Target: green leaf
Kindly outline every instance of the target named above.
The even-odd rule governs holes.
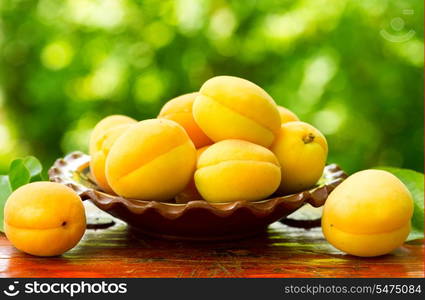
[[[21,186],[26,184],[30,182],[31,176],[31,174],[25,164],[24,159],[17,159],[13,161],[12,162],[9,169],[9,180],[12,190],[15,190]]]
[[[34,181],[39,181],[43,180],[42,166],[38,159],[32,156],[28,156],[28,157],[16,159],[12,162],[9,168],[9,176],[5,175],[0,175],[0,231],[3,231],[3,212],[6,201],[10,194],[15,190],[21,186]]]
[[[410,234],[408,240],[418,239],[424,237],[424,174],[412,170],[390,167],[379,167],[375,168],[387,171],[393,174],[397,177],[404,183],[411,193],[414,201],[414,210],[412,218],[412,229]]]
[[[24,164],[26,167],[30,172],[31,177],[36,177],[36,176],[41,174],[42,170],[42,166],[38,159],[33,156],[28,156],[23,159]]]
[[[7,175],[0,175],[0,231],[3,232],[4,206],[8,198],[12,191],[9,181],[9,179]]]

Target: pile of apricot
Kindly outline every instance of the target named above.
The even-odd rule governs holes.
[[[295,114],[286,108],[277,105],[271,96],[259,86],[245,79],[228,76],[219,76],[207,80],[197,92],[183,95],[170,100],[164,105],[157,118],[139,122],[124,116],[114,115],[103,119],[95,128],[90,140],[91,171],[99,186],[105,191],[125,197],[148,200],[185,202],[203,199],[209,202],[256,201],[265,199],[273,194],[278,195],[292,194],[314,187],[321,176],[327,159],[328,149],[326,138],[313,126],[300,120]],[[393,175],[385,171],[365,170],[351,176],[330,195],[324,207],[322,227],[326,239],[337,248],[347,253],[359,256],[374,256],[386,254],[403,243],[410,231],[410,220],[413,211],[412,198],[404,184]]]
[[[114,193],[123,197],[156,201],[171,201],[178,198],[180,202],[203,199],[209,202],[254,201],[262,200],[275,193],[283,195],[299,192],[314,186],[323,173],[328,151],[326,139],[316,128],[299,120],[297,116],[286,108],[278,106],[269,94],[260,87],[245,79],[228,76],[219,76],[210,79],[204,83],[198,92],[183,95],[170,100],[162,108],[157,118],[137,122],[129,117],[118,115],[109,116],[99,122],[94,129],[90,139],[91,171],[100,188],[109,193]],[[198,199],[183,196],[181,195],[197,195]]]

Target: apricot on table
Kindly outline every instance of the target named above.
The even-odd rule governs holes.
[[[199,192],[207,202],[212,202],[251,201],[261,200],[272,194],[278,188],[281,176],[279,163],[274,154],[266,148],[253,143],[241,140],[226,140],[215,143],[207,148],[200,156],[197,165],[197,169],[194,177],[196,186]]]
[[[365,257],[377,256],[386,254],[403,244],[410,231],[410,222],[413,212],[413,202],[410,192],[400,180],[389,172],[378,170],[365,170],[353,174],[343,182],[333,191],[325,202],[322,220],[322,230],[329,243],[340,250],[349,254]]]
[[[20,187],[10,195],[5,205],[4,212],[4,227],[6,235],[10,242],[18,249],[29,254],[40,256],[54,256],[62,254],[75,246],[80,240],[85,232],[86,222],[84,207],[80,198],[72,189],[62,184],[50,182],[35,182]]]
[[[102,190],[108,193],[112,193],[112,190],[107,181],[105,174],[105,162],[110,148],[117,138],[132,124],[138,123],[137,121],[129,117],[121,115],[112,115],[103,119],[96,125],[91,134],[89,146],[89,154],[91,158],[90,163],[90,171],[96,182]]]
[[[213,143],[208,137],[199,127],[196,123],[193,117],[192,113],[192,109],[193,103],[198,93],[193,93],[185,94],[170,100],[163,106],[157,118],[163,118],[175,121],[176,122],[183,126],[186,131],[193,142],[196,148],[200,148]]]
[[[183,127],[174,121],[163,119],[150,119],[139,122],[127,129],[116,141],[111,148],[106,160],[106,175],[108,182],[115,193],[124,197],[148,200],[163,201],[171,199],[185,188],[194,172],[196,161],[196,149]]]
[[[279,134],[271,148],[281,165],[282,179],[279,189],[279,193],[287,194],[299,192],[311,187],[315,185],[322,175],[327,158],[328,151],[328,147],[326,139],[321,132],[312,126],[304,122],[297,121],[282,124]]]
[[[218,76],[210,79],[203,84],[193,105],[193,115],[196,122],[206,135],[215,142],[228,139],[237,139],[249,141],[267,147],[271,145],[279,131],[280,121],[280,117],[276,104],[270,95],[257,85],[247,80],[241,78],[229,76]]]
[[[297,115],[290,110],[282,106],[277,106],[280,116],[282,125],[284,123],[295,121],[300,121],[300,120]]]

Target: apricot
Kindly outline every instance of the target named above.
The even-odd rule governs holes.
[[[29,254],[40,256],[54,256],[62,254],[75,246],[80,240],[85,232],[86,222],[84,207],[80,198],[73,190],[66,186],[58,183],[48,182],[35,182],[20,187],[10,195],[5,205],[4,212],[4,227],[6,235],[10,242],[18,249]]]
[[[120,125],[132,123],[136,122],[135,120],[127,116],[121,115],[111,115],[106,117],[97,123],[93,130],[91,134],[89,146],[89,151],[91,152],[96,148],[98,148],[98,143],[101,143],[101,140],[104,139],[104,133],[114,127]]]
[[[328,151],[328,147],[326,139],[319,130],[304,122],[297,121],[282,124],[279,134],[272,146],[271,149],[278,159],[281,166],[282,177],[282,181],[279,188],[279,193],[287,194],[299,192],[311,187],[315,185],[322,175],[325,165]]]
[[[322,229],[327,241],[340,250],[349,254],[365,257],[377,256],[386,254],[403,244],[410,231],[410,222],[413,212],[413,201],[410,193],[404,184],[396,177],[389,172],[378,170],[365,170],[353,174],[338,186],[329,196],[324,206],[322,221]]]
[[[106,175],[108,182],[115,193],[124,197],[157,201],[163,201],[171,199],[185,188],[194,172],[196,161],[196,150],[184,128],[174,121],[163,119],[150,119],[139,122],[127,129],[116,141],[112,146],[106,160]]]
[[[230,139],[237,139],[249,141],[266,147],[270,146],[278,133],[280,124],[280,116],[276,105],[271,96],[260,87],[249,81],[241,78],[229,76],[218,76],[210,79],[203,84],[193,104],[193,114],[195,121],[207,136],[215,142]]]
[[[281,178],[280,167],[278,161],[273,153],[266,148],[253,143],[241,140],[225,140],[216,143],[208,147],[200,156],[197,165],[197,169],[194,176],[196,187],[205,200],[209,202],[228,202],[241,200],[248,201],[254,201],[263,199],[270,195],[278,188]]]
[[[192,109],[193,103],[198,93],[188,93],[190,94],[185,94],[170,100],[163,106],[157,118],[163,118],[167,119],[172,120],[180,124],[186,131],[194,144],[196,148],[200,148],[204,146],[212,144],[212,141],[208,137],[199,127],[196,123],[193,117],[192,113]]]
[[[89,146],[89,155],[91,156],[90,169],[92,175],[101,189],[108,193],[112,193],[113,192],[107,181],[105,173],[105,162],[110,148],[117,138],[132,124],[138,123],[137,121],[129,117],[121,115],[112,115],[103,119],[96,125],[91,134]]]
[[[284,123],[295,121],[300,121],[300,120],[297,115],[288,109],[282,106],[277,106],[280,116],[282,125]]]
[[[130,124],[125,124],[114,127],[104,133],[104,138],[100,144],[99,142],[99,147],[96,152],[91,154],[90,167],[91,172],[93,176],[98,184],[105,192],[109,193],[113,192],[107,181],[106,174],[105,175],[106,158],[109,153],[110,149],[115,142],[122,133],[132,125]],[[136,121],[133,123],[137,123]]]

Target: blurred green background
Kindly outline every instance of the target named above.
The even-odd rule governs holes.
[[[155,117],[163,103],[180,94],[195,91],[210,77],[223,74],[244,77],[262,86],[278,103],[291,109],[303,120],[312,123],[327,136],[330,148],[329,162],[336,162],[349,172],[380,165],[398,166],[423,171],[424,161],[423,144],[424,140],[423,113],[424,83],[423,1],[385,0],[255,0],[223,1],[200,0],[158,1],[101,0],[0,0],[0,172],[5,172],[12,158],[29,154],[37,156],[47,168],[57,157],[74,150],[86,150],[90,129],[107,114],[126,114],[140,120]]]

